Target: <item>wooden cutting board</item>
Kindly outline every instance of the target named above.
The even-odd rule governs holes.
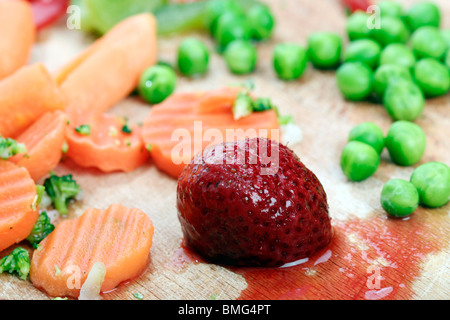
[[[104,295],[104,299],[137,299],[132,295],[139,292],[146,299],[414,299],[450,299],[449,204],[439,209],[419,208],[411,217],[401,220],[387,218],[379,203],[379,197],[383,184],[391,178],[402,178],[408,180],[414,168],[394,166],[385,150],[379,170],[370,178],[360,183],[348,182],[339,167],[340,153],[353,126],[364,121],[373,121],[387,131],[392,122],[382,106],[368,103],[351,103],[343,100],[336,86],[334,72],[322,72],[310,68],[299,81],[283,82],[276,78],[271,63],[272,51],[275,44],[282,41],[292,41],[305,44],[307,36],[314,31],[325,30],[341,33],[344,37],[345,15],[337,0],[272,0],[270,4],[277,18],[277,27],[272,40],[258,45],[259,62],[257,71],[249,76],[236,77],[229,73],[222,58],[215,53],[212,57],[209,74],[198,79],[179,78],[177,91],[208,90],[239,81],[254,80],[256,95],[271,97],[283,114],[292,114],[303,132],[303,142],[292,147],[302,160],[320,179],[327,193],[334,231],[334,239],[330,246],[303,264],[287,268],[270,269],[232,268],[202,262],[193,254],[180,248],[182,237],[176,211],[176,181],[160,172],[150,163],[128,174],[122,173],[105,174],[95,170],[80,169],[68,161],[63,162],[55,171],[60,174],[72,173],[84,191],[84,199],[71,207],[70,217],[80,216],[89,207],[105,208],[114,203],[140,208],[150,216],[156,226],[150,265],[143,275]],[[442,161],[450,165],[450,95],[428,101],[423,114],[416,122],[426,131],[428,142],[426,152],[418,165],[431,161]],[[67,30],[63,23],[42,33],[33,53],[32,61],[42,61],[53,71],[69,60],[93,40],[76,30]],[[0,299],[48,299],[44,293],[36,289],[28,282],[9,275],[0,274]],[[131,122],[141,122],[147,115],[151,107],[134,98],[128,98],[112,109],[112,113],[128,116]],[[159,39],[160,60],[174,62],[176,49],[182,36]],[[445,0],[437,1],[444,12],[444,27],[450,28],[450,3]],[[206,35],[197,34],[202,38],[213,48],[213,43]],[[403,1],[405,5],[416,1]]]

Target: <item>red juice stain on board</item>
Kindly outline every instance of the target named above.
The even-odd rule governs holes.
[[[240,299],[284,299],[365,299],[370,300],[389,299],[410,299],[413,295],[411,284],[420,276],[421,266],[428,254],[435,253],[448,243],[450,227],[446,213],[440,214],[434,213],[430,210],[418,209],[414,215],[403,220],[388,218],[384,216],[376,216],[366,219],[357,219],[346,221],[334,221],[334,237],[330,245],[312,257],[301,261],[295,266],[276,268],[229,268],[234,272],[245,277],[248,286],[241,294]]]
[[[203,261],[200,256],[185,246],[184,240],[182,240],[180,246],[174,253],[170,258],[167,264],[167,267],[175,271],[181,271],[190,264],[195,264],[199,263]]]

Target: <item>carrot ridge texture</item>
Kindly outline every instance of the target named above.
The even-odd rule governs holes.
[[[23,240],[29,235],[40,214],[33,205],[37,199],[36,186],[26,169],[17,166],[11,162],[0,159],[0,252],[10,246]]]
[[[139,209],[127,208],[118,204],[113,204],[105,210],[89,209],[79,218],[65,220],[58,224],[52,233],[41,242],[39,248],[34,251],[31,262],[30,278],[34,286],[42,289],[52,296],[78,298],[81,288],[94,263],[101,262],[106,266],[106,273],[104,281],[101,287],[102,292],[110,291],[122,282],[139,276],[147,267],[154,229],[151,219]]]

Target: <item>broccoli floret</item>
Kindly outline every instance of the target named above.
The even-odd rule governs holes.
[[[50,219],[45,211],[43,211],[40,215],[31,232],[27,239],[36,250],[37,248],[39,243],[49,234],[54,230],[55,226],[52,224]]]
[[[80,186],[73,180],[72,175],[66,175],[61,177],[51,174],[51,176],[44,181],[44,186],[47,194],[51,199],[56,210],[62,215],[66,215],[68,212],[67,206],[70,200],[76,197],[81,190]]]
[[[28,151],[25,145],[21,143],[18,143],[17,141],[10,138],[6,138],[0,137],[0,159],[5,160],[6,160],[13,156],[17,154],[24,154]]]
[[[21,279],[26,280],[28,276],[30,269],[30,263],[29,254],[27,250],[21,247],[17,247],[17,248],[13,250],[10,254],[4,257],[0,260],[0,273],[7,272],[11,274],[15,274],[21,278]]]

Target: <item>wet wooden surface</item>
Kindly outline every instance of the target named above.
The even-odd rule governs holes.
[[[154,244],[151,250],[151,262],[146,272],[140,277],[104,295],[104,299],[135,299],[133,293],[141,293],[145,299],[316,299],[450,299],[449,204],[439,209],[419,208],[408,220],[388,220],[378,201],[383,184],[391,178],[409,179],[414,167],[430,161],[442,161],[450,165],[450,95],[428,100],[424,112],[416,122],[423,128],[427,136],[427,149],[421,161],[413,167],[402,167],[394,165],[384,150],[380,167],[374,175],[365,181],[357,183],[347,181],[339,166],[340,153],[353,126],[364,121],[374,121],[386,132],[392,122],[382,106],[369,103],[353,103],[343,100],[336,86],[334,72],[316,71],[311,66],[300,80],[286,83],[277,79],[272,68],[271,57],[274,44],[283,41],[292,41],[305,44],[307,36],[314,31],[325,30],[338,32],[344,36],[345,15],[338,2],[333,0],[269,0],[277,19],[277,27],[272,40],[258,45],[259,60],[257,71],[249,76],[236,77],[229,73],[222,58],[218,54],[213,55],[208,76],[193,80],[179,78],[177,91],[213,89],[229,83],[250,79],[254,81],[256,95],[269,96],[284,114],[292,114],[303,133],[303,142],[292,147],[302,160],[320,179],[326,191],[336,236],[331,246],[304,264],[289,268],[268,270],[238,269],[200,262],[180,248],[182,237],[175,206],[176,181],[162,173],[150,163],[128,174],[122,173],[103,174],[95,170],[80,169],[66,160],[57,168],[56,173],[72,173],[84,191],[84,200],[71,207],[70,217],[80,216],[89,207],[105,208],[114,203],[140,208],[150,216],[155,226]],[[41,34],[32,57],[32,61],[42,61],[53,71],[90,43],[91,39],[78,31],[67,30],[63,24]],[[0,299],[48,299],[46,295],[33,287],[30,283],[2,273],[0,277]],[[132,122],[140,122],[147,116],[150,107],[135,98],[129,98],[112,109],[112,113],[128,116]],[[159,39],[160,60],[174,62],[176,49],[182,37]],[[437,1],[444,12],[443,26],[450,29],[450,3],[445,0]],[[206,35],[197,34],[212,48],[214,44]],[[379,283],[374,282],[375,270],[380,272]],[[402,1],[406,5],[417,1]]]

